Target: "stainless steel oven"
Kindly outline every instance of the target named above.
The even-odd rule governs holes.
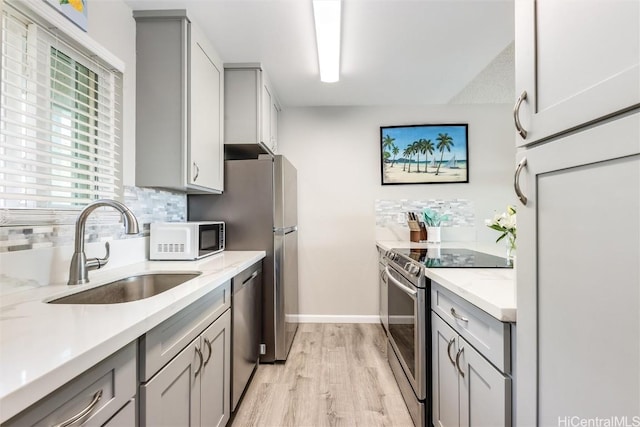
[[[388,263],[385,271],[388,287],[387,294],[388,316],[389,362],[415,425],[420,427],[428,425],[430,404],[429,396],[431,391],[430,382],[430,337],[429,294],[426,277],[419,268],[398,268],[397,263],[392,259],[387,258]]]
[[[406,404],[415,425],[421,427],[426,426],[431,427],[431,375],[431,350],[430,281],[427,277],[425,268],[512,268],[511,262],[503,258],[463,248],[395,248],[385,253],[383,260],[386,265],[388,323],[388,360]]]

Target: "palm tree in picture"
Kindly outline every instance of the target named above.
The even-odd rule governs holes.
[[[443,158],[445,148],[449,152],[451,151],[451,147],[454,145],[453,138],[446,133],[439,133],[437,138],[436,138],[438,142],[436,148],[441,152],[441,156],[440,161],[437,168],[436,175],[438,175]]]
[[[417,158],[417,172],[420,172],[419,167],[419,158],[421,150],[420,146],[421,146],[420,142],[418,141],[414,141],[411,145],[413,152],[416,154]]]
[[[390,137],[390,135],[385,135],[383,138],[382,143],[382,147],[384,152],[390,152],[386,150],[391,150],[394,145],[395,138]]]
[[[391,167],[395,164],[396,158],[399,153],[399,148],[395,145],[394,144],[391,148],[391,153],[392,151],[393,157]]]
[[[383,164],[385,165],[385,169],[386,168],[389,162],[390,154],[388,151],[384,151],[383,156],[384,161]]]
[[[403,157],[408,160],[409,163],[408,172],[410,172],[411,164],[411,159],[413,155],[413,149],[412,145],[409,145],[404,149],[403,153]],[[404,167],[403,166],[403,171],[406,171]],[[406,167],[406,163],[405,161],[405,165]]]
[[[425,139],[421,139],[419,140],[420,144],[420,148],[422,153],[425,154],[425,168],[424,173],[428,173],[428,156],[429,154],[433,154],[435,148],[431,140]]]

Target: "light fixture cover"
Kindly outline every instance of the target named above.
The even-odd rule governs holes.
[[[315,22],[316,36],[321,81],[326,82],[335,82],[339,80],[340,57],[340,38],[341,16],[341,0],[313,0],[313,6]]]

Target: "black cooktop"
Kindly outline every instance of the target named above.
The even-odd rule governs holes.
[[[513,268],[512,262],[506,258],[496,256],[468,249],[432,247],[434,248],[420,249],[394,248],[392,251],[417,262],[428,268]]]

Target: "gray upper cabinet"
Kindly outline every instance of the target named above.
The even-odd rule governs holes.
[[[249,63],[245,64],[225,64],[225,144],[258,144],[266,152],[277,153],[277,139],[278,117],[280,107],[275,94],[267,76],[261,65],[256,63]]]
[[[515,2],[516,22],[516,93],[521,97],[514,110],[514,120],[519,121],[524,131],[516,136],[516,146],[524,146],[557,135],[563,132],[640,105],[640,1],[595,0],[586,2],[574,1],[549,1],[521,0]]]
[[[184,191],[218,193],[223,192],[223,138],[224,74],[221,60],[198,26],[191,21],[185,10],[158,10],[154,11],[133,11],[137,24],[136,137],[136,184],[140,186],[170,188]]]

